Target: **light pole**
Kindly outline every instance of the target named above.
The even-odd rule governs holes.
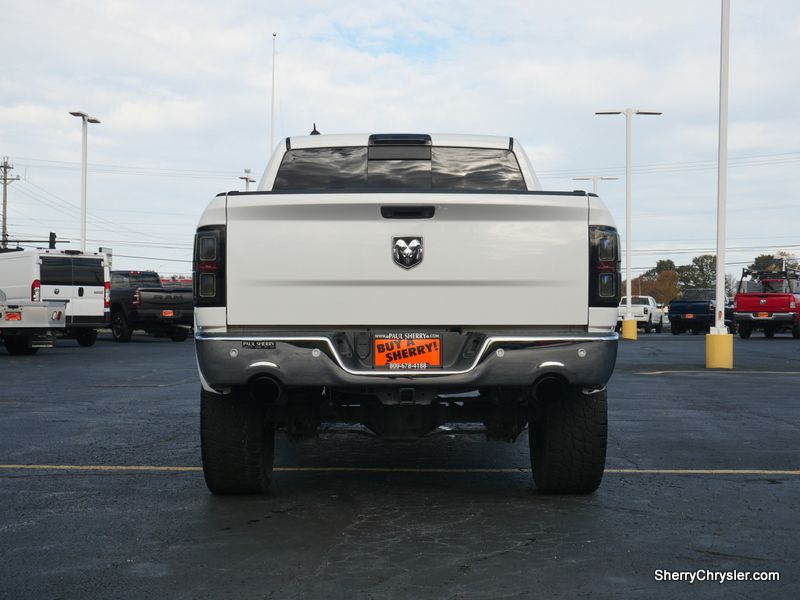
[[[593,175],[594,176],[589,176],[573,177],[572,180],[578,180],[576,181],[587,180],[591,180],[593,183],[593,193],[596,194],[598,193],[598,181],[615,180],[619,179],[616,177],[603,176]]]
[[[272,74],[271,97],[270,135],[270,145],[268,151],[268,156],[267,160],[269,161],[274,148],[274,131],[275,109],[275,65],[276,41],[277,33],[273,31],[272,60]]]
[[[725,249],[726,227],[727,157],[729,48],[730,18],[730,0],[722,0],[721,5],[720,81],[719,106],[718,172],[717,240],[715,325],[706,338],[706,368],[733,368],[733,336],[729,334],[724,322],[725,306]]]
[[[596,115],[616,115],[623,114],[626,118],[626,242],[626,307],[625,316],[623,320],[622,338],[632,340],[637,339],[637,323],[633,317],[631,305],[631,219],[631,124],[633,115],[661,115],[661,112],[651,111],[629,108],[624,109],[599,111],[595,112]]]
[[[99,124],[99,120],[83,112],[76,111],[72,111],[68,114],[82,119],[82,150],[81,173],[81,252],[86,252],[86,213],[87,209],[86,204],[87,170],[87,139],[88,123]]]
[[[249,185],[250,183],[254,183],[255,181],[254,179],[250,178],[251,169],[244,169],[245,176],[239,176],[239,179],[244,180],[245,184],[245,191],[249,193]]]

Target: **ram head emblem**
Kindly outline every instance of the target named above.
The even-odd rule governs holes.
[[[423,255],[423,241],[421,237],[392,237],[392,249],[393,259],[396,264],[406,269],[409,269],[417,265],[422,261]]]

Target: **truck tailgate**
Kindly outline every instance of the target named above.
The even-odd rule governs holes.
[[[428,194],[424,193],[350,194],[288,194],[264,193],[228,196],[227,209],[227,280],[228,292],[227,319],[230,325],[332,326],[341,325],[441,326],[446,325],[586,325],[588,321],[588,200],[587,196],[536,194]],[[393,237],[422,237],[424,250],[422,262],[407,270],[392,262]],[[432,218],[395,219],[382,217],[381,206],[435,207]]]
[[[713,315],[714,311],[709,301],[701,300],[696,301],[673,301],[670,305],[670,314],[675,315],[683,315],[687,314],[700,315]]]
[[[740,312],[792,312],[790,305],[794,299],[794,296],[790,294],[772,293],[738,293],[735,298],[735,302],[736,310]]]
[[[193,310],[193,297],[191,288],[139,288],[140,304],[140,309],[160,309]]]

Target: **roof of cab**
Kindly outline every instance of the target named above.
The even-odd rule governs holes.
[[[287,138],[289,149],[332,147],[363,146],[368,145],[368,141],[371,134],[342,134],[320,135],[294,136]],[[511,138],[504,136],[472,135],[465,134],[430,134],[432,146],[510,149],[511,145]]]

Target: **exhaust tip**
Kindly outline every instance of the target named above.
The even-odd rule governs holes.
[[[536,400],[545,400],[556,399],[562,396],[567,386],[567,382],[562,377],[555,375],[544,375],[535,382],[533,389],[534,396]]]
[[[269,403],[274,403],[280,398],[282,391],[282,387],[280,383],[272,377],[266,376],[257,376],[252,379],[248,385],[249,394],[254,401],[263,401]]]

